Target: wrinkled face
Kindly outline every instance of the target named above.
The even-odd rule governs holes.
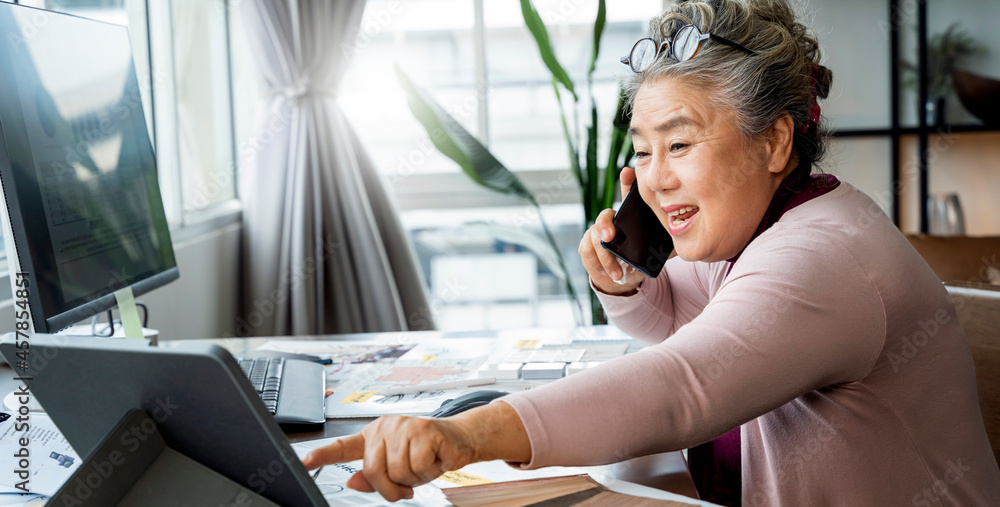
[[[635,170],[641,197],[656,213],[660,221],[672,236],[678,256],[689,261],[719,261],[733,257],[747,244],[761,221],[781,178],[768,169],[768,153],[760,143],[747,145],[736,128],[732,111],[714,107],[707,91],[674,78],[663,78],[642,85],[635,97],[630,131],[636,152]]]

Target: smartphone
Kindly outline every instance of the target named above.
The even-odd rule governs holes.
[[[613,219],[615,230],[615,237],[609,242],[600,242],[604,248],[648,277],[656,278],[673,250],[673,240],[652,209],[641,199],[636,180],[628,192]]]

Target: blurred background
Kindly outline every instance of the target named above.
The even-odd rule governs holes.
[[[516,0],[368,0],[355,41],[329,50],[343,52],[350,60],[338,90],[331,90],[384,181],[414,250],[437,329],[462,330],[568,326],[578,321],[566,285],[547,259],[493,232],[498,225],[542,233],[537,210],[520,198],[480,187],[437,150],[410,110],[395,70],[398,66],[523,181],[534,195],[554,238],[587,323],[591,322],[587,278],[575,251],[584,228],[584,216],[561,124],[560,105],[584,127],[589,123],[589,103],[556,98],[552,81]],[[979,237],[1000,236],[1000,125],[988,100],[977,102],[973,92],[956,93],[955,69],[1000,80],[1000,3],[993,1],[802,0],[794,2],[802,19],[818,33],[826,64],[834,73],[834,88],[822,107],[835,136],[823,169],[866,191],[905,233]],[[246,41],[247,26],[237,12],[241,0],[20,0],[25,4],[129,26],[147,117],[157,153],[161,184],[183,280],[148,296],[163,309],[152,325],[186,338],[231,334],[239,319],[241,211],[255,203],[240,201],[241,170],[268,134],[256,120],[264,91],[256,77],[257,54]],[[647,21],[671,3],[660,0],[610,1],[592,84],[586,87],[598,3],[592,0],[533,0],[559,60],[582,94],[592,93],[597,107],[598,160],[607,160],[619,78],[626,70],[618,61],[646,31]],[[927,100],[921,100],[921,80],[925,82]],[[923,25],[918,6],[927,9]],[[921,53],[928,65],[921,73]]]

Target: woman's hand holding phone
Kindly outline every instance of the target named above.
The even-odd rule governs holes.
[[[602,240],[606,242],[611,241],[615,235],[613,220],[615,213],[614,209],[606,209],[599,214],[594,224],[584,234],[578,249],[584,266],[588,273],[595,287],[602,292],[613,295],[627,295],[635,292],[637,288],[646,277],[641,273],[630,266],[621,264],[618,259],[601,245]],[[622,170],[620,177],[620,183],[622,187],[622,195],[626,194],[631,187],[636,177],[634,171],[627,167]],[[624,284],[618,283],[621,279],[625,276]]]

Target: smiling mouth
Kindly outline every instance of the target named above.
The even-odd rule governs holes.
[[[693,217],[700,209],[696,206],[687,206],[668,213],[667,214],[668,218],[673,226],[680,226]]]

